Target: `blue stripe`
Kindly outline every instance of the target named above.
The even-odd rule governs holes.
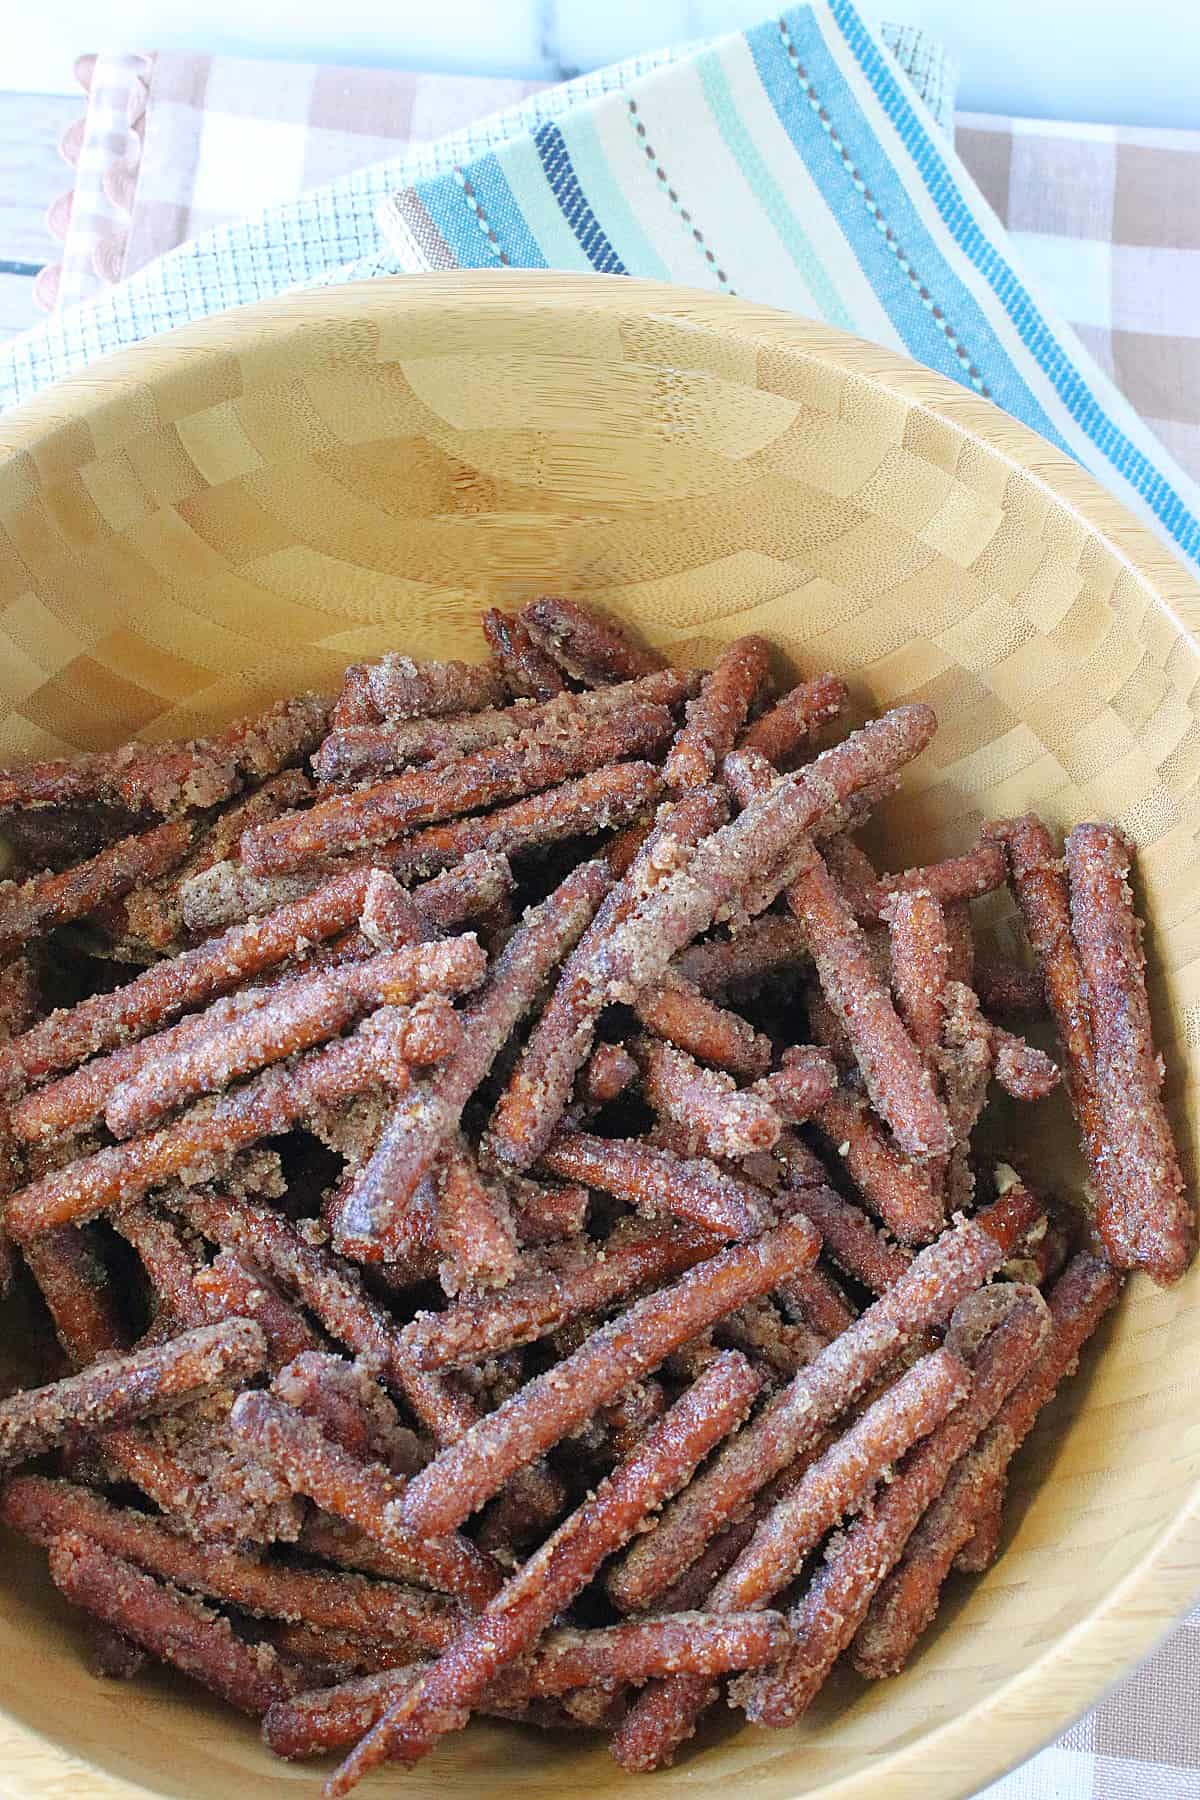
[[[520,267],[547,268],[547,263],[537,243],[525,226],[523,215],[495,155],[489,153],[462,170],[417,184],[417,192],[461,267],[496,268],[504,256],[510,264]],[[480,221],[480,213],[493,233],[494,243]],[[470,196],[463,182],[470,183]]]
[[[546,121],[534,132],[534,141],[549,185],[566,219],[593,268],[603,274],[628,274],[627,270],[600,225],[580,186],[561,131],[552,121]]]
[[[614,176],[596,123],[597,111],[579,108],[561,123],[576,172],[606,222],[608,233],[618,256],[628,269],[636,269],[639,277],[670,281],[670,270],[638,222]]]
[[[695,58],[695,65],[710,112],[725,143],[742,176],[763,208],[764,214],[796,266],[819,312],[832,324],[850,332],[855,325],[829,273],[739,113],[719,52],[706,50]]]
[[[1068,448],[1013,364],[973,296],[942,258],[823,40],[810,9],[804,7],[752,30],[746,36],[763,84],[785,129],[806,163],[849,244],[907,348],[920,361],[964,385],[970,385],[967,372],[933,313],[934,300],[998,404],[1027,423],[1065,452]],[[788,28],[796,54],[826,116],[823,122],[808,99],[783,43],[781,23]],[[832,122],[860,181],[856,183],[831,139]],[[863,189],[870,192],[887,227],[894,233],[894,249],[869,206]],[[896,254],[897,247],[908,260],[919,285],[915,285]]]
[[[1007,311],[1022,341],[1050,380],[1067,411],[1116,471],[1133,487],[1187,555],[1200,558],[1200,522],[1156,465],[1126,436],[1104,410],[1013,269],[983,231],[943,159],[879,52],[850,0],[833,0],[832,16],[910,156],[952,238],[982,275]]]

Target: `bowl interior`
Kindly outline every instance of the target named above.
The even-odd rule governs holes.
[[[781,669],[846,673],[860,714],[905,697],[932,701],[942,729],[886,813],[877,847],[897,866],[966,846],[982,819],[1036,806],[1058,827],[1095,814],[1117,819],[1136,839],[1168,1100],[1194,1174],[1200,1014],[1196,841],[1200,823],[1200,656],[1184,625],[1200,616],[1192,583],[1092,482],[994,409],[889,354],[766,310],[626,281],[504,276],[374,283],[254,307],[141,347],[54,391],[0,428],[0,762],[187,732],[304,685],[332,685],[347,661],[388,648],[479,659],[478,609],[554,590],[602,602],[681,659],[707,661],[728,638],[752,628],[778,644]],[[379,1791],[445,1795],[523,1792],[715,1793],[732,1782],[753,1795],[961,1795],[1035,1747],[1141,1653],[1198,1588],[1200,1437],[1184,1374],[1200,1353],[1196,1273],[1167,1295],[1136,1281],[1099,1346],[1028,1445],[1014,1483],[1007,1555],[986,1578],[956,1589],[911,1673],[873,1688],[838,1679],[804,1726],[776,1734],[722,1725],[672,1772],[631,1781],[591,1744],[478,1725],[411,1776],[378,1780]],[[41,1555],[8,1540],[0,1628],[0,1742],[20,1791],[218,1796],[246,1781],[262,1796],[315,1790],[316,1772],[269,1759],[252,1729],[162,1676],[117,1689],[85,1673],[74,1620],[51,1592]],[[1063,1113],[1046,1106],[1031,1124],[1047,1182],[1078,1182]],[[1004,941],[1012,925],[1001,905],[980,907],[981,922]]]

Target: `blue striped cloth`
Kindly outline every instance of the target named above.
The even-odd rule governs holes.
[[[1200,563],[1200,493],[1022,272],[1012,243],[876,31],[848,0],[794,7],[752,30],[728,36],[580,104],[495,148],[393,194],[380,220],[402,266],[410,270],[505,266],[630,274],[743,295],[812,316],[907,354],[994,401],[1086,466],[1185,557]]]

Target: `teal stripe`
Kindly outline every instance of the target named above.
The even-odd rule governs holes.
[[[708,106],[724,142],[806,284],[821,315],[831,324],[853,333],[858,329],[815,249],[740,116],[721,61],[720,51],[708,50],[693,59]]]
[[[598,218],[602,219],[606,235],[627,269],[635,271],[639,277],[670,281],[670,272],[651,242],[643,232],[615,180],[592,116],[580,109],[562,121],[560,126],[578,177]]]
[[[548,267],[557,270],[591,272],[591,264],[582,246],[564,217],[549,183],[532,135],[514,139],[495,153],[512,193],[519,198],[519,214],[525,228],[537,243]]]

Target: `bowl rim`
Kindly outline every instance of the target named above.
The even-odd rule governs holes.
[[[490,314],[580,310],[651,319],[838,367],[956,428],[1040,488],[1115,556],[1146,596],[1196,647],[1200,634],[1200,585],[1182,562],[1084,469],[998,406],[902,355],[813,320],[731,296],[626,277],[544,271],[478,270],[388,277],[291,292],[193,322],[98,359],[0,418],[0,481],[12,459],[38,461],[82,416],[128,422],[153,402],[155,384],[178,369],[179,356],[222,356],[268,334],[277,340],[338,319],[369,322],[408,313],[484,304]],[[873,1800],[885,1782],[889,1800],[961,1800],[1033,1755],[1131,1673],[1175,1625],[1200,1589],[1200,1485],[1198,1480],[1187,1500],[1108,1597],[1002,1685],[970,1709],[881,1758],[879,1766],[830,1780],[807,1800]],[[91,1764],[6,1712],[0,1697],[0,1760],[27,1795],[85,1791],[101,1800],[158,1800],[157,1792]]]

